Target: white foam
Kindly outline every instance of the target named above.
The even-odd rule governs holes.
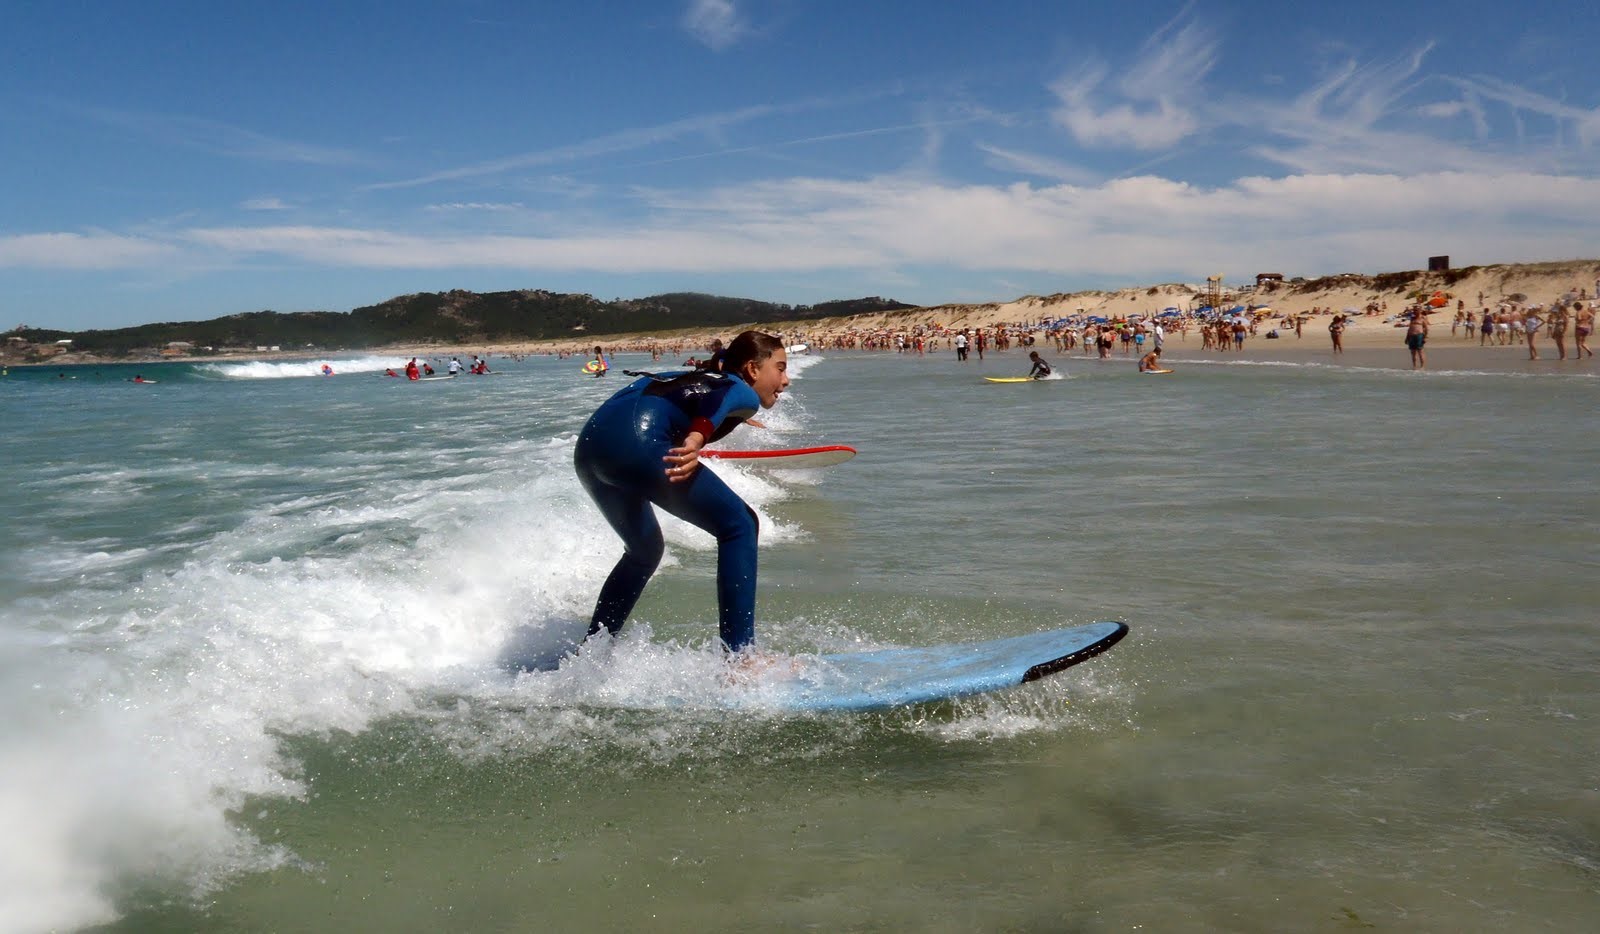
[[[96,924],[113,919],[117,894],[146,879],[203,893],[238,873],[279,865],[290,856],[228,818],[256,797],[295,798],[305,792],[279,738],[365,731],[380,718],[420,717],[465,756],[534,745],[581,756],[585,737],[602,736],[649,756],[700,754],[743,742],[727,709],[714,620],[707,619],[693,645],[653,637],[648,619],[634,622],[614,645],[581,655],[555,671],[514,677],[505,667],[508,646],[552,658],[583,629],[597,591],[622,550],[573,474],[574,434],[520,436],[503,431],[466,449],[420,434],[403,469],[353,456],[306,465],[189,463],[189,469],[281,491],[244,517],[177,516],[162,543],[132,544],[107,538],[43,539],[7,556],[30,586],[53,592],[10,604],[0,631],[0,762],[0,820],[20,845],[0,849],[0,904],[27,906],[0,921],[0,929],[39,930]],[[807,533],[770,513],[797,488],[773,475],[720,463],[715,468],[761,517],[761,548],[784,547]],[[125,497],[181,477],[181,464],[92,468],[86,481],[63,474],[34,481],[60,489],[112,488]],[[803,649],[858,644],[847,621],[799,622],[762,619],[763,645]],[[664,515],[668,552],[661,574],[691,563],[702,574],[714,560],[711,536]],[[808,421],[798,393],[763,415],[782,435],[741,427],[739,437],[795,439]],[[588,709],[656,708],[664,719],[646,735],[636,735]],[[478,424],[452,417],[451,430],[478,435],[495,430],[495,419]],[[528,406],[573,402],[531,389]],[[294,469],[325,481],[301,491]],[[587,386],[560,390],[587,403]]]
[[[380,373],[389,368],[399,370],[407,364],[409,356],[372,355],[368,356],[319,358],[290,361],[253,361],[234,363],[212,363],[198,364],[195,369],[200,373],[231,379],[276,379],[310,377],[324,377],[322,369],[325,364],[332,370],[334,375],[351,374]]]

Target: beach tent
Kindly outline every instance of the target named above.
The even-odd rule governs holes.
[[[1177,317],[1181,316],[1181,313],[1175,309],[1169,309],[1161,313],[1158,317],[1165,318]]]

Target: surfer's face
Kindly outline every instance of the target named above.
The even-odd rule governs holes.
[[[763,408],[772,408],[778,397],[789,385],[789,379],[787,375],[787,352],[780,349],[759,364],[750,363],[745,366],[743,375],[748,383],[756,392]]]

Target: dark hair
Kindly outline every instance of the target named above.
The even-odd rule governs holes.
[[[723,372],[743,376],[744,367],[752,362],[758,366],[763,363],[776,352],[785,349],[782,341],[773,335],[753,330],[747,330],[734,337],[727,347],[723,359]]]

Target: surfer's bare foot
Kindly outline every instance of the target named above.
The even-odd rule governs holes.
[[[792,673],[799,670],[798,660],[793,657],[758,651],[753,649],[745,649],[729,656],[726,680],[728,684],[743,684],[753,682],[769,671],[776,671]]]

